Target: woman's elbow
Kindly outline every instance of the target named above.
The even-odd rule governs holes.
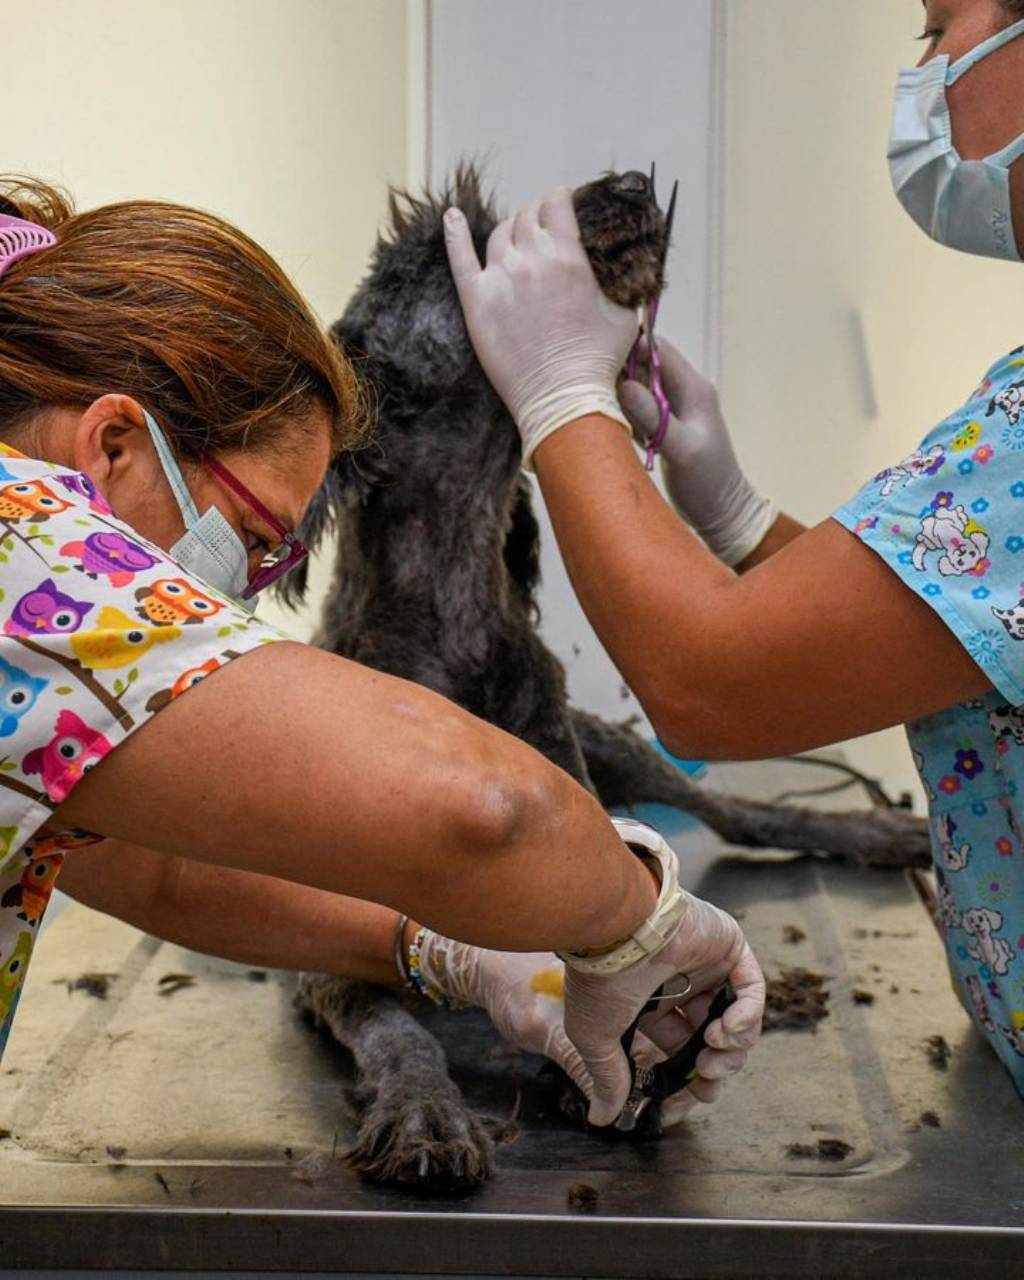
[[[668,752],[680,759],[719,761],[749,759],[751,747],[750,717],[742,708],[742,700],[728,698],[713,691],[701,691],[661,699],[646,709],[660,743]]]
[[[504,749],[497,754],[487,748],[462,762],[448,795],[447,818],[454,844],[474,859],[484,855],[503,855],[521,847],[524,842],[536,838],[549,814],[558,803],[557,791],[562,782],[562,774],[542,757],[507,738],[499,744]]]
[[[529,790],[511,779],[486,770],[473,770],[460,786],[450,815],[461,846],[471,850],[502,852],[515,846],[521,837],[531,805]]]
[[[713,743],[709,734],[700,731],[691,723],[673,717],[667,720],[660,717],[652,717],[652,721],[659,743],[673,756],[681,760],[713,760],[730,758],[728,752],[721,753],[717,743]]]

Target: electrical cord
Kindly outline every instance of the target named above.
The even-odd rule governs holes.
[[[787,800],[798,797],[809,797],[836,793],[858,783],[863,787],[872,804],[878,807],[892,809],[910,807],[902,801],[897,805],[885,790],[880,781],[842,762],[816,755],[789,755],[778,758],[787,762],[828,768],[846,775],[848,780],[845,784],[830,784],[823,787],[804,790],[790,790],[773,799],[772,803],[783,803]]]
[[[801,799],[835,795],[845,792],[859,785],[858,779],[846,779],[837,783],[815,788],[789,790],[772,797],[770,803],[778,805],[787,804]]]

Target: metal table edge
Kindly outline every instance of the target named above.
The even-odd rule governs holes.
[[[986,1277],[1019,1276],[1024,1247],[1024,1227],[854,1221],[532,1215],[457,1212],[147,1206],[47,1206],[0,1206],[0,1254],[5,1268],[34,1267],[127,1269],[310,1271],[348,1274],[634,1277],[638,1278],[860,1276],[868,1259],[874,1278],[912,1274],[955,1275],[985,1258]]]

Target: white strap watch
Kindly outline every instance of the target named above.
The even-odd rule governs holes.
[[[565,952],[559,954],[566,965],[580,972],[607,976],[621,972],[661,950],[674,934],[689,905],[689,896],[680,886],[678,880],[678,860],[674,851],[657,831],[645,824],[632,819],[611,818],[612,822],[623,841],[642,857],[656,859],[661,869],[661,886],[657,903],[654,910],[629,939],[608,951],[596,954]]]

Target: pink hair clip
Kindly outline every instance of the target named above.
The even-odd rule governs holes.
[[[56,244],[56,239],[52,232],[36,224],[10,215],[0,214],[0,278],[12,264],[41,250],[51,247]]]

